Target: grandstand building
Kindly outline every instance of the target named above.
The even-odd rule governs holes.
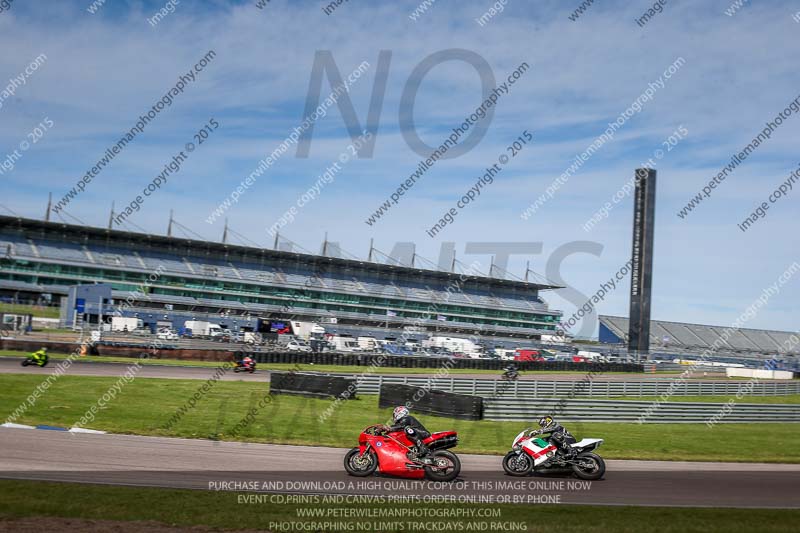
[[[71,285],[100,283],[112,286],[112,307],[140,316],[254,316],[269,320],[304,320],[362,328],[396,334],[403,329],[442,334],[491,336],[510,339],[539,339],[542,334],[554,334],[562,312],[551,310],[540,296],[540,291],[561,288],[553,285],[325,256],[66,224],[0,215],[0,296],[18,302],[65,301]]]
[[[796,333],[744,328],[735,329],[717,326],[702,325],[664,321],[651,321],[650,346],[651,352],[701,353],[712,350],[714,354],[748,358],[762,359],[768,357],[775,357],[779,360],[794,360],[800,353],[800,338]],[[602,315],[599,318],[599,342],[609,344],[623,344],[627,342],[628,318]]]

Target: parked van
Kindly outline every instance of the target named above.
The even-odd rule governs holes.
[[[362,351],[357,339],[352,337],[346,337],[335,335],[328,340],[330,346],[333,351],[345,353],[349,353]]]
[[[378,346],[377,340],[373,337],[363,336],[357,337],[357,342],[360,348],[365,351],[373,351],[377,350]]]
[[[121,317],[115,316],[111,318],[111,331],[130,332],[143,328],[143,323],[142,319],[134,317]]]
[[[520,348],[520,349],[515,350],[514,361],[524,362],[535,361],[540,362],[544,360],[539,350],[528,349],[524,349]]]

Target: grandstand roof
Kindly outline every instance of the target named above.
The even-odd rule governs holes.
[[[333,266],[344,268],[366,268],[381,273],[403,274],[443,280],[454,280],[462,278],[463,274],[438,270],[423,269],[415,267],[379,263],[370,261],[308,254],[290,251],[259,248],[225,243],[102,228],[0,215],[0,226],[13,227],[23,232],[33,232],[40,238],[80,239],[99,238],[110,244],[114,243],[173,248],[180,249],[180,253],[188,255],[229,254],[239,254],[246,257],[280,260],[303,261],[314,263],[323,260]],[[501,287],[525,290],[543,290],[564,288],[563,286],[476,275],[468,275],[466,279],[485,283],[491,287]]]
[[[707,349],[716,343],[722,343],[720,350],[740,353],[779,354],[787,355],[800,353],[800,346],[794,346],[790,340],[795,333],[789,332],[743,328],[737,329],[723,341],[722,336],[728,327],[651,320],[650,339],[651,350],[661,347],[668,348]],[[628,336],[629,318],[600,315],[599,322],[625,343]],[[785,352],[783,347],[789,345],[790,349]]]

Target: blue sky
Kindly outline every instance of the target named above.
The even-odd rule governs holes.
[[[49,191],[58,200],[208,49],[218,54],[198,78],[67,207],[67,212],[92,225],[106,226],[112,201],[120,208],[132,200],[211,117],[221,125],[170,180],[130,220],[149,231],[164,233],[170,208],[178,221],[211,240],[220,240],[224,223],[209,224],[205,219],[302,120],[316,51],[329,49],[344,76],[366,60],[370,67],[348,93],[359,120],[365,124],[381,49],[392,53],[373,157],[348,161],[334,181],[281,232],[305,248],[318,251],[325,234],[355,255],[366,256],[371,238],[384,253],[403,240],[417,243],[417,252],[435,262],[443,242],[454,242],[458,258],[466,264],[478,260],[488,269],[490,255],[465,255],[467,242],[541,242],[542,253],[512,256],[508,269],[521,277],[527,260],[542,275],[555,250],[588,248],[572,241],[593,241],[600,254],[569,254],[557,270],[574,291],[545,295],[553,307],[571,314],[581,299],[594,293],[630,257],[632,200],[627,196],[589,233],[581,227],[680,126],[688,132],[659,162],[653,318],[728,325],[798,258],[798,190],[781,200],[745,234],[736,227],[800,164],[796,147],[800,117],[792,116],[685,220],[675,214],[800,92],[795,61],[798,2],[756,2],[727,17],[731,0],[669,4],[642,28],[634,22],[653,3],[610,1],[594,4],[574,22],[567,17],[581,2],[508,0],[503,11],[481,26],[474,22],[495,2],[438,0],[415,21],[409,17],[419,2],[346,2],[326,16],[323,2],[273,0],[260,10],[251,2],[192,2],[184,0],[153,28],[147,21],[166,3],[109,1],[91,15],[88,2],[16,1],[0,15],[0,91],[41,53],[48,58],[0,108],[0,163],[47,116],[55,125],[0,177],[1,204],[26,217],[43,217]],[[482,142],[463,156],[438,162],[374,227],[363,222],[416,168],[420,157],[404,142],[399,117],[401,94],[414,68],[433,53],[452,48],[468,49],[485,59],[499,83],[523,61],[531,67],[499,102]],[[337,106],[316,123],[308,158],[296,158],[293,146],[226,213],[232,227],[250,240],[272,246],[265,227],[275,222],[344,151],[350,139]],[[420,138],[436,146],[482,102],[480,79],[473,66],[450,60],[433,68],[420,84],[413,113]],[[616,132],[534,216],[525,221],[519,216],[677,57],[685,60],[679,70]],[[425,233],[525,129],[535,138],[456,219],[433,240]],[[747,326],[795,331],[800,280],[791,280]],[[628,315],[628,278],[597,307],[602,314]],[[573,333],[591,334],[593,322]],[[325,78],[322,96],[332,90]]]

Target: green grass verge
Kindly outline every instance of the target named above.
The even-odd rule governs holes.
[[[239,493],[71,484],[63,483],[0,480],[0,529],[4,518],[35,517],[61,517],[73,519],[131,521],[154,521],[179,527],[206,526],[229,530],[266,530],[272,522],[301,523],[329,521],[341,524],[338,530],[360,531],[357,526],[369,521],[372,530],[380,524],[396,524],[379,528],[383,532],[408,531],[423,519],[413,518],[384,519],[341,517],[322,519],[299,518],[298,510],[309,506],[296,504],[259,503],[253,504],[239,503]],[[431,526],[440,526],[427,531],[477,531],[500,530],[505,524],[509,531],[603,533],[611,531],[625,533],[655,532],[662,533],[704,532],[709,533],[796,532],[800,511],[793,510],[632,507],[615,506],[547,505],[414,504],[414,509],[486,509],[496,513],[494,517],[469,519],[439,518],[424,519]],[[406,510],[410,504],[328,504],[320,507],[340,510],[389,508]],[[293,531],[326,531],[318,529],[306,529],[302,527]],[[462,529],[454,529],[453,524],[461,524]]]
[[[205,381],[138,378],[123,387],[117,397],[98,412],[94,421],[85,427],[118,433],[247,441],[253,442],[348,447],[354,445],[359,431],[367,425],[389,421],[391,409],[379,409],[376,395],[340,403],[323,423],[319,418],[334,403],[330,400],[280,395],[269,397],[266,383],[218,381],[171,429],[164,429],[171,416],[199,390]],[[600,437],[606,440],[601,451],[605,458],[626,459],[800,463],[800,424],[767,423],[758,425],[720,424],[710,428],[700,424],[568,423],[576,437]],[[117,378],[62,376],[16,422],[26,424],[48,424],[71,427],[117,382]],[[464,421],[421,415],[420,419],[431,431],[453,429],[460,432],[459,452],[466,453],[505,454],[516,434],[531,423],[484,421]],[[42,376],[0,374],[0,419],[4,420],[15,411],[42,380]],[[251,409],[257,410],[253,421],[232,437],[233,430]]]
[[[32,314],[34,317],[47,318],[59,318],[59,308],[55,307],[38,306],[19,304],[0,303],[0,313]]]

